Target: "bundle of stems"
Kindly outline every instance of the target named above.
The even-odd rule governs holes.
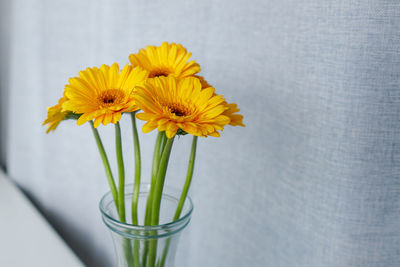
[[[161,203],[169,159],[175,137],[167,138],[164,132],[158,132],[154,149],[151,176],[150,190],[147,198],[144,222],[144,226],[154,226],[159,224],[159,220]],[[115,125],[115,144],[118,169],[118,187],[117,187],[113,176],[108,158],[98,131],[91,120],[91,126],[102,161],[118,215],[121,222],[127,223],[125,211],[125,170],[122,149],[121,129],[118,121]],[[125,240],[124,247],[126,261],[130,267],[160,267],[164,266],[168,252],[170,240],[168,239],[161,258],[158,262],[156,262],[157,244],[157,240],[148,240],[144,243],[143,254],[139,256],[140,246],[138,239],[133,242],[133,248],[130,240]],[[141,157],[139,139],[136,122],[135,112],[131,112],[131,116],[135,159],[135,169],[134,184],[132,194],[131,217],[132,225],[139,225],[138,208],[139,191],[141,182]],[[170,221],[175,221],[179,219],[190,187],[193,175],[198,136],[193,136],[186,178],[174,215]]]

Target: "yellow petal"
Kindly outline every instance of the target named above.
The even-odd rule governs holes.
[[[114,113],[112,116],[112,123],[115,124],[119,121],[120,121],[122,115],[121,112],[117,112],[119,113]]]
[[[104,115],[99,115],[101,116],[96,117],[94,121],[94,128],[97,128],[103,120],[104,119]]]
[[[154,115],[149,113],[138,113],[136,114],[136,118],[137,118],[141,120],[146,120],[146,121],[150,120],[154,118]]]
[[[157,127],[157,124],[155,124],[152,122],[148,122],[144,124],[142,130],[145,133],[147,133],[153,130]]]
[[[176,131],[171,130],[167,130],[165,131],[167,138],[169,138],[170,139],[175,136],[176,132]]]
[[[108,113],[110,114],[106,114],[105,113],[104,118],[102,122],[103,125],[107,125],[107,124],[111,123],[111,122],[113,118],[113,114]]]
[[[77,125],[81,125],[92,119],[91,116],[93,114],[88,113],[90,114],[82,114],[77,121]]]

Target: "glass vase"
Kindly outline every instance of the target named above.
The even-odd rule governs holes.
[[[104,195],[100,202],[100,209],[103,221],[110,230],[118,262],[118,267],[173,267],[175,256],[180,234],[185,227],[189,224],[193,207],[191,199],[187,196],[180,218],[172,223],[172,219],[179,201],[180,191],[169,187],[164,187],[161,203],[160,216],[160,221],[159,225],[153,226],[144,226],[144,218],[146,207],[147,198],[150,188],[150,184],[143,184],[140,188],[138,207],[138,211],[139,225],[132,225],[130,217],[131,211],[132,193],[125,194],[125,206],[127,218],[127,223],[120,222],[111,191]],[[125,191],[132,191],[133,185],[127,185]]]

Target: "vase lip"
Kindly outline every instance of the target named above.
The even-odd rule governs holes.
[[[111,223],[114,226],[129,230],[138,231],[172,230],[169,235],[174,233],[172,232],[176,232],[183,228],[189,223],[190,219],[193,209],[193,204],[192,199],[188,196],[186,197],[185,204],[187,203],[189,205],[187,211],[179,219],[170,222],[157,225],[135,225],[127,223],[122,222],[116,219],[109,215],[105,209],[106,206],[109,202],[107,198],[112,194],[110,190],[104,194],[99,203],[99,207],[100,211],[103,216],[103,220],[109,228]],[[150,183],[142,183],[140,186],[141,191],[146,188],[150,188]],[[163,187],[170,191],[179,192],[181,190],[168,186]],[[133,187],[132,183],[125,185],[128,187]],[[164,191],[162,195],[171,196]],[[124,196],[131,195],[133,193],[128,193]],[[112,198],[111,196],[111,201],[114,202]],[[177,230],[173,230],[177,228]]]

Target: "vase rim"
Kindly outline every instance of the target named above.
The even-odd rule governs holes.
[[[168,232],[168,233],[161,235],[163,236],[168,236],[177,232],[184,228],[189,223],[190,219],[193,209],[193,204],[192,199],[187,195],[184,206],[189,205],[185,213],[177,220],[157,225],[135,225],[127,223],[122,222],[117,219],[113,218],[113,216],[109,215],[105,208],[109,205],[111,196],[111,202],[115,202],[114,201],[109,190],[108,192],[104,194],[99,203],[99,208],[102,215],[104,223],[112,230],[120,233],[126,235],[126,232],[118,231],[117,228],[119,228],[130,231],[134,232],[143,231],[147,232],[160,230]],[[172,191],[180,195],[180,190],[169,186],[165,186],[164,189],[168,189],[163,191],[163,196],[169,197],[176,198],[176,197],[165,191]],[[142,183],[140,186],[140,192],[144,192],[141,190],[149,190],[151,184],[147,183]],[[133,183],[125,185],[128,187],[133,187]],[[126,193],[125,196],[129,196],[133,193]],[[152,238],[152,236],[146,236],[146,238]],[[156,236],[160,237],[160,235]]]

